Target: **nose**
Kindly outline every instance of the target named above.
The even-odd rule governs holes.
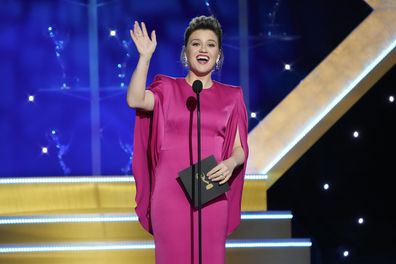
[[[201,45],[199,51],[200,52],[206,52],[206,46],[205,45]]]

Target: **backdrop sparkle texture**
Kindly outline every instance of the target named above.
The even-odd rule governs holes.
[[[98,23],[97,32],[98,54],[99,106],[100,128],[98,132],[100,148],[100,175],[130,175],[134,113],[126,104],[125,95],[130,76],[137,59],[137,54],[128,33],[134,21],[145,21],[149,30],[156,29],[158,46],[152,61],[148,81],[152,80],[155,74],[160,73],[182,77],[186,72],[179,61],[184,29],[191,17],[198,15],[215,15],[223,25],[225,62],[221,71],[214,74],[214,79],[236,85],[245,84],[248,109],[252,114],[249,125],[250,130],[267,114],[372,11],[362,0],[342,1],[286,0],[248,1],[244,10],[240,1],[175,1],[135,1],[116,0],[112,1],[97,1]],[[78,0],[42,1],[2,0],[0,10],[0,74],[1,78],[0,101],[0,177],[83,175],[92,175],[91,89],[90,70],[93,66],[90,61],[89,1]],[[393,220],[391,178],[394,174],[394,154],[395,144],[395,106],[394,102],[396,71],[395,66],[302,157],[269,191],[269,210],[292,210],[295,236],[312,238],[312,263],[396,263],[396,257],[392,250],[396,244]]]

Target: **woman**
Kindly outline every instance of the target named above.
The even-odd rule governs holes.
[[[191,87],[194,80],[200,80],[203,84],[203,89],[200,94],[201,102],[201,159],[213,154],[219,164],[206,174],[213,181],[217,181],[221,184],[228,182],[231,189],[224,195],[220,196],[202,208],[202,260],[204,264],[217,263],[224,263],[226,237],[239,225],[242,187],[248,153],[247,138],[247,115],[241,88],[223,84],[211,79],[215,67],[219,68],[222,61],[222,31],[219,22],[213,17],[200,16],[192,19],[185,32],[183,49],[181,55],[183,63],[189,68],[186,78],[174,78],[158,74],[151,85],[146,89],[146,80],[150,62],[157,44],[155,31],[151,31],[151,39],[144,23],[135,22],[134,27],[130,32],[140,56],[128,88],[127,101],[130,107],[137,109],[136,114],[134,140],[133,172],[136,183],[136,212],[143,227],[154,236],[156,263],[170,263],[175,264],[198,263],[198,212],[190,203],[177,179],[179,171],[197,162],[197,148],[195,94]]]

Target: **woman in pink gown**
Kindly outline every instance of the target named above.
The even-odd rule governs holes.
[[[198,264],[198,211],[192,206],[177,179],[179,171],[197,162],[196,96],[191,87],[194,80],[200,80],[203,84],[203,89],[200,94],[201,110],[201,159],[213,154],[219,164],[208,173],[208,178],[221,184],[228,182],[230,190],[202,207],[202,264],[220,264],[225,262],[225,247],[226,237],[238,226],[240,219],[241,196],[248,152],[247,137],[247,115],[241,88],[228,85],[212,80],[211,75],[215,67],[219,67],[222,61],[221,41],[222,35],[220,24],[215,18],[202,16],[192,19],[185,33],[185,41],[181,57],[190,71],[185,78],[175,78],[158,74],[146,90],[146,79],[150,60],[156,46],[156,36],[154,30],[149,37],[144,23],[135,23],[131,36],[138,50],[140,57],[128,88],[127,101],[130,106],[137,109],[136,113],[134,138],[133,173],[136,183],[136,212],[143,227],[154,236],[156,264]]]

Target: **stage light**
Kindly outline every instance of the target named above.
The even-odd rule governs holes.
[[[117,183],[124,182],[131,183],[135,182],[134,177],[132,176],[102,176],[98,177],[90,176],[84,176],[80,177],[76,176],[63,176],[61,177],[32,177],[24,178],[20,177],[16,178],[0,178],[0,184],[36,184],[71,183]],[[245,175],[245,180],[250,181],[264,180],[268,180],[268,176],[260,174],[249,174],[251,173]]]
[[[28,98],[29,103],[30,102],[34,102],[35,98],[33,95],[29,95]]]
[[[71,88],[71,87],[66,84],[67,83],[62,83],[62,84],[61,88],[60,86],[61,90],[67,90]]]
[[[327,183],[323,185],[323,189],[326,190],[330,189],[329,188],[329,183],[328,185]]]
[[[50,32],[54,29],[50,26],[48,28],[49,33]]]
[[[363,218],[359,218],[358,221],[359,224],[363,224],[364,223],[364,219]]]
[[[110,30],[110,36],[114,36],[112,37],[116,36],[116,30]]]
[[[117,65],[118,68],[122,68],[122,66],[120,63],[118,64]]]
[[[346,257],[350,256],[349,255],[349,250],[348,252],[347,250],[343,252],[343,256]]]
[[[289,64],[285,64],[284,67],[285,70],[291,70],[291,65]]]
[[[35,252],[47,252],[82,251],[93,251],[116,250],[131,250],[154,249],[155,245],[153,241],[139,241],[131,242],[127,241],[115,242],[83,242],[57,243],[37,244],[5,245],[0,248],[0,254]],[[268,239],[266,240],[250,240],[241,242],[236,240],[227,240],[226,244],[226,248],[292,248],[299,247],[304,248],[312,246],[312,242],[307,239]]]
[[[99,214],[60,214],[46,215],[24,216],[0,216],[0,225],[23,224],[32,224],[55,223],[80,223],[115,222],[138,222],[138,216],[134,213],[115,213],[117,214],[109,213],[101,213]],[[259,213],[250,211],[248,212],[241,212],[241,219],[246,220],[258,220],[256,219],[267,220],[292,219],[293,215],[289,212],[276,211]]]
[[[245,180],[268,180],[268,175],[261,174],[247,173],[245,176]]]
[[[358,131],[354,131],[353,133],[353,137],[356,138],[360,137],[359,136],[359,132]]]
[[[48,148],[46,147],[42,147],[41,152],[42,150],[42,154],[48,154]]]
[[[389,102],[393,103],[394,101],[394,96],[389,96],[388,100],[389,98]]]
[[[254,112],[251,112],[250,117],[252,118],[256,118],[257,116],[258,115]]]

